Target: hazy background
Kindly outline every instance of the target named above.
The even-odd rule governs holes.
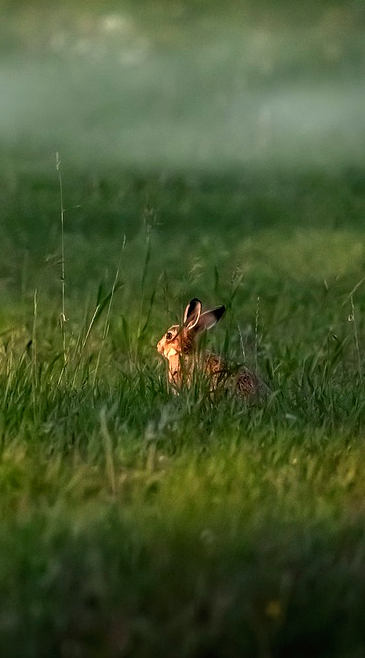
[[[101,276],[110,263],[115,263],[124,233],[130,244],[141,233],[149,211],[158,237],[156,277],[167,267],[176,279],[206,253],[217,247],[216,264],[243,265],[228,256],[243,238],[265,229],[282,235],[296,228],[361,229],[364,210],[365,118],[365,2],[209,2],[194,0],[170,1],[16,2],[1,2],[0,37],[1,247],[0,281],[3,290],[24,294],[36,285],[58,284],[59,242],[59,185],[55,163],[57,151],[61,155],[65,202],[68,269],[75,286]],[[132,252],[131,263],[136,263],[138,254]],[[40,279],[32,276],[39,269]]]
[[[348,163],[363,163],[365,130],[365,5],[362,1],[302,3],[172,1],[160,2],[106,2],[1,2],[0,135],[2,150],[13,153],[40,168],[52,167],[55,151],[60,150],[65,163],[91,170],[105,166],[148,168],[219,169],[250,163],[310,166],[336,166]]]

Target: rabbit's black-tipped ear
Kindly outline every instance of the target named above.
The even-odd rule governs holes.
[[[205,312],[200,315],[199,321],[196,328],[198,331],[207,330],[213,327],[221,318],[226,310],[224,305],[220,306]]]
[[[183,323],[186,330],[190,330],[194,328],[197,324],[199,320],[201,313],[202,305],[199,299],[195,298],[190,301],[185,310]]]

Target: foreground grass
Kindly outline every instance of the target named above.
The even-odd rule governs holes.
[[[288,331],[288,346],[278,362],[279,342],[266,347],[259,356],[272,392],[264,407],[251,407],[221,395],[212,398],[203,381],[179,397],[169,395],[163,371],[150,355],[150,336],[124,327],[124,341],[130,348],[121,354],[112,349],[121,325],[111,318],[107,340],[102,341],[102,327],[92,326],[89,343],[69,334],[65,364],[60,332],[44,314],[37,316],[31,343],[23,350],[24,336],[5,343],[1,378],[0,543],[0,587],[5,604],[0,611],[0,639],[3,656],[182,656],[361,655],[365,645],[362,620],[365,583],[364,486],[365,451],[363,441],[365,400],[350,323],[349,338],[305,346]]]
[[[0,467],[1,497],[0,584],[5,602],[0,618],[3,655],[80,655],[84,656],[155,655],[191,655],[268,655],[291,651],[303,655],[344,655],[357,655],[364,642],[362,620],[364,588],[364,479],[365,451],[361,439],[346,431],[294,430],[285,425],[269,428],[268,416],[258,419],[259,411],[234,409],[224,400],[210,411],[202,400],[164,400],[149,410],[150,420],[144,432],[128,430],[117,402],[107,417],[107,426],[101,421],[107,397],[96,394],[83,411],[79,394],[75,393],[72,401],[62,392],[64,418],[74,427],[78,408],[81,416],[77,440],[63,427],[61,408],[48,410],[57,416],[58,422],[36,430],[30,419],[21,421],[18,439],[4,440]],[[280,415],[276,413],[270,425],[280,424]],[[113,393],[114,400],[124,393],[122,389]]]
[[[363,647],[362,612],[364,531],[359,489],[356,485],[357,469],[363,467],[364,449],[354,446],[339,454],[335,468],[332,449],[315,453],[308,464],[307,450],[273,448],[260,452],[245,441],[239,449],[216,449],[208,457],[186,453],[173,464],[161,459],[153,470],[142,462],[139,471],[116,467],[117,490],[112,496],[103,472],[79,462],[76,470],[53,459],[41,463],[23,454],[11,455],[16,461],[22,491],[16,492],[15,475],[9,492],[3,494],[1,553],[1,585],[7,604],[1,616],[1,633],[6,655],[159,655],[188,655],[240,655],[243,650],[252,655],[268,655],[284,651],[308,655],[343,655],[344,646],[356,649]],[[5,477],[10,457],[4,460]]]
[[[363,387],[364,234],[361,222],[363,195],[354,172],[335,179],[307,177],[305,192],[302,179],[273,177],[266,188],[259,177],[249,191],[237,180],[202,180],[191,187],[177,179],[155,190],[156,211],[143,207],[140,230],[117,225],[117,217],[104,227],[66,224],[66,305],[65,342],[60,328],[59,231],[48,226],[58,199],[57,187],[30,193],[32,211],[18,207],[19,225],[13,222],[15,200],[9,199],[0,250],[3,255],[0,369],[0,635],[1,655],[81,657],[160,656],[202,657],[302,655],[354,657],[364,655],[363,604],[365,591],[364,470],[365,393]],[[199,377],[193,389],[175,397],[167,391],[164,367],[157,359],[155,345],[166,327],[179,316],[189,296],[197,295],[207,304],[226,303],[227,315],[208,339],[212,348],[258,368],[272,390],[265,405],[252,407],[219,393],[213,397]],[[152,181],[131,185],[124,200],[133,217]],[[100,193],[93,211],[103,213],[108,196]],[[46,211],[36,222],[38,205],[46,197]]]
[[[208,446],[189,447],[172,456],[125,433],[120,443],[113,433],[112,478],[107,458],[85,456],[76,450],[65,456],[60,450],[47,457],[40,450],[13,445],[3,451],[1,466],[1,502],[0,581],[5,605],[0,616],[3,655],[168,656],[228,655],[280,655],[284,653],[304,655],[357,655],[363,651],[364,539],[363,476],[365,453],[361,441],[315,435],[304,437],[288,431],[278,437],[259,441],[246,438],[244,430],[228,438],[211,439]]]

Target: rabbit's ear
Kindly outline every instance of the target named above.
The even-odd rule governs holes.
[[[197,324],[200,318],[202,305],[200,301],[196,297],[190,301],[185,310],[183,323],[186,330],[189,331],[194,328]]]
[[[205,312],[201,314],[196,328],[197,331],[207,330],[213,327],[220,319],[223,315],[225,311],[225,305],[220,306]]]

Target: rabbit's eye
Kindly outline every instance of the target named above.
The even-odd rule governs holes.
[[[172,334],[171,332],[167,332],[166,335],[166,339],[169,340],[172,338]]]

